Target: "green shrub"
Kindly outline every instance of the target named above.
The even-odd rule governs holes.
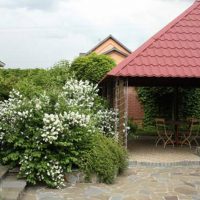
[[[129,138],[133,138],[137,135],[136,134],[138,128],[136,124],[134,123],[132,119],[129,119],[128,122],[128,136]]]
[[[19,91],[24,95],[30,98],[36,95],[36,96],[40,94],[45,90],[50,95],[56,93],[58,93],[64,85],[67,79],[74,77],[70,70],[70,65],[68,61],[62,61],[60,62],[59,62],[51,68],[49,69],[1,69],[0,72],[0,100],[8,99],[10,91],[12,91],[12,89],[15,89]]]
[[[64,181],[64,173],[70,171],[73,166],[77,166],[80,159],[87,152],[92,148],[93,137],[97,132],[108,136],[108,130],[114,133],[114,125],[107,123],[102,123],[98,120],[106,120],[113,116],[112,112],[103,107],[99,103],[98,91],[97,86],[91,84],[87,81],[79,81],[72,79],[67,81],[62,90],[54,101],[45,93],[31,98],[26,97],[15,90],[11,92],[9,100],[0,101],[0,163],[7,164],[20,167],[20,177],[24,177],[30,183],[35,184],[42,181],[51,187],[59,187],[63,185]],[[105,112],[108,118],[103,118],[104,114]],[[101,108],[101,112],[95,112]],[[111,115],[109,118],[109,112]]]
[[[82,156],[79,163],[79,167],[84,171],[86,175],[88,180],[90,180],[93,175],[97,175],[99,181],[102,182],[109,184],[113,182],[115,178],[118,174],[122,173],[127,166],[127,153],[123,147],[122,147],[112,139],[104,136],[100,134],[98,134],[93,136],[92,148]]]
[[[86,56],[81,56],[77,58],[72,62],[70,70],[71,69],[75,74],[76,78],[84,80],[89,80],[90,82],[97,83],[104,77],[107,72],[108,72],[116,65],[114,61],[109,57],[105,55],[98,55],[94,53],[91,54]]]

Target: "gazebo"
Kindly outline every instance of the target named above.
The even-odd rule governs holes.
[[[119,140],[123,145],[127,146],[127,132],[126,128],[128,118],[127,114],[128,110],[128,86],[160,86],[183,87],[200,87],[200,0],[196,0],[193,5],[146,42],[106,75],[99,84],[103,90],[103,95],[107,97],[113,107],[119,110],[119,120],[116,124],[116,130],[118,130],[118,134]]]

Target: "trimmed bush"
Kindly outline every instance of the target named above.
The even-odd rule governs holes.
[[[86,56],[81,56],[77,58],[72,62],[71,67],[70,69],[74,72],[77,79],[88,80],[93,83],[98,83],[105,75],[108,72],[116,65],[114,61],[109,57],[105,55],[98,55],[94,53],[91,54]]]
[[[127,166],[127,153],[123,147],[122,147],[116,142],[112,139],[106,137],[101,134],[96,134],[98,135],[94,135],[92,142],[92,148],[88,151],[83,154],[79,163],[79,166],[86,175],[87,179],[90,181],[93,175],[97,175],[99,182],[101,182],[109,184],[113,183],[115,178],[118,174],[122,173]]]

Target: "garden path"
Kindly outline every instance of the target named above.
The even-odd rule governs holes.
[[[44,187],[28,187],[24,193],[23,200],[90,200],[200,200],[200,167],[184,167],[162,168],[133,167],[128,169],[125,174],[117,178],[115,184],[111,185],[99,184],[92,184],[80,183],[75,186],[70,186],[60,190],[56,190],[48,189]]]

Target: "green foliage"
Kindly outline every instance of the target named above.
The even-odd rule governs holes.
[[[93,175],[97,175],[99,181],[101,182],[108,183],[108,184],[113,183],[113,182],[115,178],[118,174],[122,173],[127,166],[127,153],[123,147],[122,147],[112,139],[104,136],[100,134],[96,134],[93,138],[91,145],[93,147],[89,149],[91,150],[87,152],[80,158],[79,166],[86,174],[87,175],[87,179],[90,180]]]
[[[157,109],[156,101],[154,93],[154,88],[138,88],[138,94],[139,98],[142,103],[144,110],[144,125],[147,126],[152,124],[153,120],[156,116],[158,112],[158,107]]]
[[[128,136],[129,138],[133,138],[137,135],[136,134],[138,128],[136,124],[134,123],[132,119],[129,119],[128,122]]]
[[[192,117],[200,118],[200,89],[198,88],[192,88],[190,89],[183,89],[182,92],[183,93],[182,98],[182,107],[181,105],[182,114],[183,116]]]
[[[144,125],[145,127],[154,125],[154,119],[157,117],[163,117],[168,119],[172,119],[174,96],[175,88],[165,87],[148,87],[146,88],[139,88],[138,90],[138,94],[141,102],[142,102],[144,109]],[[178,115],[180,119],[182,119],[193,116],[199,118],[200,118],[200,89],[196,88],[179,88],[178,91],[178,97],[177,102],[178,100],[179,111]]]
[[[74,71],[76,78],[84,80],[89,80],[90,82],[97,83],[104,77],[107,72],[108,72],[116,65],[114,61],[109,57],[105,55],[98,55],[94,53],[91,54],[86,56],[81,56],[77,58],[72,62],[71,66],[71,70]]]
[[[52,67],[53,68],[47,69],[1,69],[0,72],[0,100],[8,99],[9,93],[12,89],[16,89],[26,96],[31,98],[33,96],[41,94],[45,89],[48,94],[51,94],[58,93],[69,77],[73,77],[73,75],[70,70],[70,66],[68,61],[61,61]]]
[[[51,187],[59,187],[63,185],[64,181],[64,173],[70,171],[73,166],[77,166],[79,160],[93,148],[93,135],[100,133],[104,135],[109,135],[114,134],[114,126],[109,123],[113,115],[113,111],[109,111],[100,104],[97,86],[91,84],[87,81],[78,81],[70,78],[65,84],[56,99],[53,100],[45,93],[29,98],[22,95],[17,91],[13,90],[10,94],[9,100],[0,101],[0,163],[7,164],[20,167],[20,177],[24,177],[30,183],[35,184],[42,181]]]

